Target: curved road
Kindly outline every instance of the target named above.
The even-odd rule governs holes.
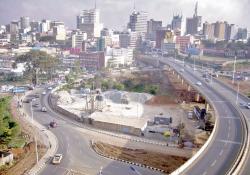
[[[78,127],[68,120],[59,114],[54,112],[50,107],[48,103],[48,92],[47,95],[42,97],[40,102],[42,106],[46,106],[48,111],[44,113],[37,108],[33,107],[34,113],[34,119],[38,121],[41,124],[47,127],[50,121],[54,120],[58,123],[58,127],[50,130],[56,135],[59,145],[57,153],[62,153],[63,157],[62,161],[60,165],[52,165],[49,161],[47,165],[40,174],[43,175],[52,175],[75,174],[86,174],[95,175],[99,174],[102,168],[102,175],[136,175],[136,172],[132,171],[130,167],[131,165],[122,162],[116,161],[111,160],[100,156],[95,153],[90,147],[90,142],[91,138],[83,132],[79,132],[77,129]],[[162,173],[148,169],[134,166],[134,168],[140,173],[144,175],[150,175],[154,174],[159,175]],[[30,114],[30,104],[25,104],[24,107],[26,111]],[[40,89],[40,94],[42,91]]]
[[[212,102],[214,107],[217,112],[217,131],[214,136],[212,140],[201,156],[199,156],[197,160],[191,166],[187,168],[184,174],[197,175],[220,175],[227,174],[230,169],[234,164],[237,159],[240,152],[244,137],[243,125],[241,119],[241,115],[227,97],[227,94],[222,92],[218,89],[214,87],[215,82],[211,83],[206,83],[202,77],[202,74],[196,71],[194,72],[191,67],[186,66],[184,67],[182,63],[173,61],[165,58],[161,58],[160,61],[169,65],[176,70],[186,79],[193,83],[194,87],[197,81],[202,82],[202,86],[196,88],[203,94]],[[184,72],[179,71],[183,68]]]

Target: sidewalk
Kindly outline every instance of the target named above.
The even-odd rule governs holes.
[[[47,163],[50,161],[51,157],[53,157],[57,150],[58,146],[58,141],[55,135],[50,131],[39,123],[37,121],[33,120],[33,123],[30,116],[28,116],[27,112],[22,108],[19,109],[20,114],[23,114],[23,118],[34,127],[39,131],[40,131],[41,135],[48,141],[48,147],[49,147],[47,151],[43,157],[38,161],[38,164],[37,164],[30,170],[24,175],[34,175],[39,174],[40,171],[45,167],[46,163]]]

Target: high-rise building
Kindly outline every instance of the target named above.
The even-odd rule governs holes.
[[[184,35],[185,33],[185,26],[183,26],[184,24],[183,20],[183,16],[181,15],[174,15],[172,21],[171,25],[171,29],[175,31],[175,32],[177,31],[181,32],[181,35]]]
[[[19,29],[19,22],[17,21],[12,21],[10,24],[10,33],[13,34],[17,34]]]
[[[130,34],[127,32],[121,32],[119,35],[120,47],[123,48],[128,48],[130,44]]]
[[[227,28],[226,29],[226,38],[224,39],[229,40],[236,40],[237,38],[237,32],[238,34],[237,27],[233,24],[228,24]]]
[[[65,41],[66,39],[66,30],[64,24],[63,25],[61,24],[53,27],[53,34],[56,40],[59,41]]]
[[[207,22],[206,21],[203,25],[203,35],[204,35],[206,39],[211,40],[213,40],[215,37],[214,32],[215,34],[215,24],[213,24],[215,23],[211,24]]]
[[[189,18],[186,19],[186,34],[196,35],[197,34],[200,32],[202,25],[201,27],[202,23],[202,17],[200,16],[198,16],[198,2],[197,2],[195,7],[195,11],[193,17]]]
[[[80,48],[81,50],[83,42],[85,40],[87,40],[87,34],[84,32],[78,30],[77,32],[76,30],[76,32],[72,34],[72,48]]]
[[[147,21],[148,13],[146,12],[140,11],[142,12],[136,12],[134,9],[134,11],[130,16],[129,22],[127,28],[131,30],[133,32],[137,32],[139,36],[143,37],[141,38],[144,39],[145,39],[147,31]]]
[[[152,40],[150,41],[155,41],[156,39],[156,31],[162,27],[162,21],[156,21],[152,19],[149,20],[151,21],[147,21],[147,39]]]
[[[31,31],[34,32],[39,32],[40,30],[40,22],[36,21],[31,21],[30,23]]]
[[[218,20],[215,24],[214,34],[216,39],[217,37],[217,40],[225,40],[226,38],[226,31],[228,24],[227,22],[220,22]]]
[[[159,49],[162,47],[162,43],[165,38],[166,34],[168,30],[167,28],[163,28],[161,29],[156,31],[156,48],[160,48]]]
[[[20,25],[21,29],[26,29],[30,27],[30,18],[28,17],[21,17],[20,20]]]
[[[51,28],[51,24],[49,20],[43,19],[45,20],[42,20],[41,24],[40,22],[40,31],[41,33],[45,33],[49,31]]]
[[[239,28],[238,30],[237,39],[240,40],[244,40],[248,39],[248,32],[247,28]]]
[[[94,8],[94,9],[87,10],[83,10],[82,13],[78,16],[77,17],[77,28],[84,32],[86,32],[88,36],[88,38],[99,37],[100,37],[101,29],[102,31],[103,26],[100,22],[100,13],[99,9]]]

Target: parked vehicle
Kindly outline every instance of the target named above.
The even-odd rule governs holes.
[[[42,91],[42,95],[46,95],[46,94],[45,90],[43,93]]]
[[[62,157],[63,157],[62,154],[55,154],[52,160],[52,164],[56,164],[54,165],[58,164],[57,165],[61,163]]]

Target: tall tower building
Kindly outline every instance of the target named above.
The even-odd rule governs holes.
[[[77,17],[77,29],[81,29],[80,30],[87,33],[88,38],[99,37],[100,37],[101,29],[102,31],[103,26],[100,22],[100,13],[99,9],[96,8],[96,3],[94,9],[87,10],[83,10],[81,14],[78,16]]]
[[[193,35],[197,34],[201,31],[202,23],[202,17],[200,16],[198,16],[198,2],[196,2],[194,13],[193,17],[189,18],[186,19],[186,34],[190,34]]]
[[[129,22],[127,27],[133,32],[137,32],[139,36],[141,36],[144,40],[147,32],[147,21],[148,13],[146,12],[140,11],[142,12],[136,12],[135,9],[131,15],[130,14]]]
[[[171,29],[175,31],[180,31],[182,36],[183,34],[184,36],[185,30],[185,26],[183,26],[184,24],[183,20],[183,16],[181,15],[174,15],[172,21],[171,25]]]
[[[26,29],[30,27],[30,18],[28,17],[21,17],[20,20],[21,29]]]
[[[215,33],[214,31],[215,38],[217,38],[219,40],[225,40],[226,38],[226,34],[227,24],[228,26],[227,22],[221,22],[217,21],[215,24]]]
[[[211,24],[207,22],[206,21],[203,25],[203,35],[205,35],[206,39],[211,40],[213,40],[215,38],[215,34],[214,36],[215,32],[215,24],[213,24],[215,23]]]
[[[152,19],[151,20],[147,22],[147,38],[152,41],[156,41],[156,31],[162,28],[162,21],[156,21]]]

